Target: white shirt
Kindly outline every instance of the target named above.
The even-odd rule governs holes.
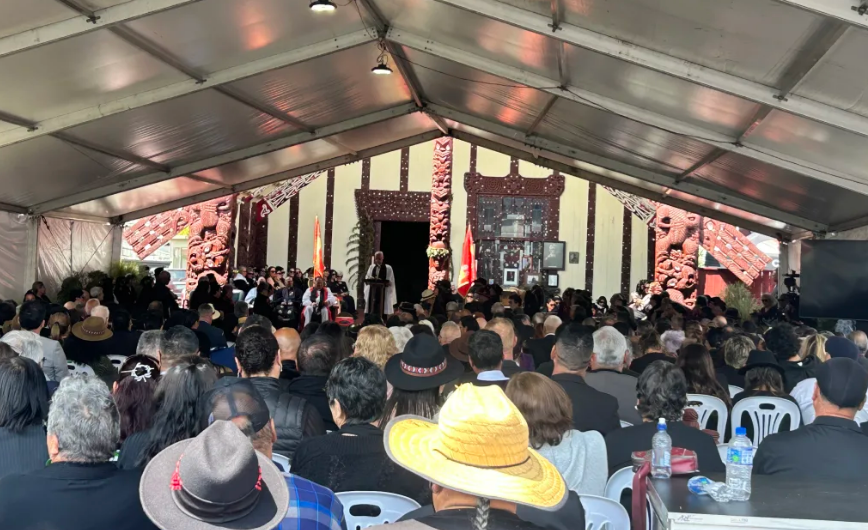
[[[795,399],[799,406],[802,417],[802,424],[805,425],[812,423],[816,416],[813,404],[813,396],[816,385],[816,378],[809,378],[798,383],[791,392],[790,396]],[[866,392],[866,405],[856,413],[855,420],[859,425],[868,420],[868,392]]]

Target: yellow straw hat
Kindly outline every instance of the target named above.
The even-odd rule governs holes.
[[[546,459],[528,447],[529,437],[527,423],[519,411],[498,386],[477,387],[470,383],[458,387],[440,410],[439,424],[418,416],[399,416],[390,421],[386,428],[384,437],[387,454],[399,465],[442,487],[483,498],[502,500],[549,510],[558,510],[566,500],[566,485],[557,469]]]

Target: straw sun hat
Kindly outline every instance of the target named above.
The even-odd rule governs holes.
[[[439,424],[418,416],[399,416],[390,421],[385,430],[385,446],[390,458],[403,467],[442,487],[474,496],[505,501],[554,511],[559,509],[566,500],[566,486],[559,472],[550,462],[528,446],[528,426],[520,412],[497,386],[478,387],[471,384],[460,385],[440,410]]]

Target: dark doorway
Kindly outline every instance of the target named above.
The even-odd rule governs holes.
[[[380,250],[384,253],[385,262],[391,266],[395,275],[396,293],[398,303],[405,302],[418,303],[421,298],[421,293],[427,288],[428,280],[428,259],[426,255],[429,237],[429,223],[413,222],[390,222],[381,222]]]

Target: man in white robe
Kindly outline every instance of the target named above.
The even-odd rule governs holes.
[[[374,256],[374,262],[369,268],[364,279],[378,279],[390,282],[384,289],[384,297],[383,310],[386,315],[393,313],[393,306],[397,304],[394,273],[391,266],[384,264],[384,256],[382,252],[377,252]],[[379,300],[372,300],[370,286],[366,284],[364,288],[364,294],[366,306],[365,314],[376,313],[379,309]]]
[[[315,311],[319,311],[322,323],[331,320],[329,310],[329,308],[338,305],[338,301],[332,292],[325,286],[323,278],[319,277],[315,279],[313,287],[307,289],[304,294],[302,300],[304,319],[305,325],[311,322]]]

